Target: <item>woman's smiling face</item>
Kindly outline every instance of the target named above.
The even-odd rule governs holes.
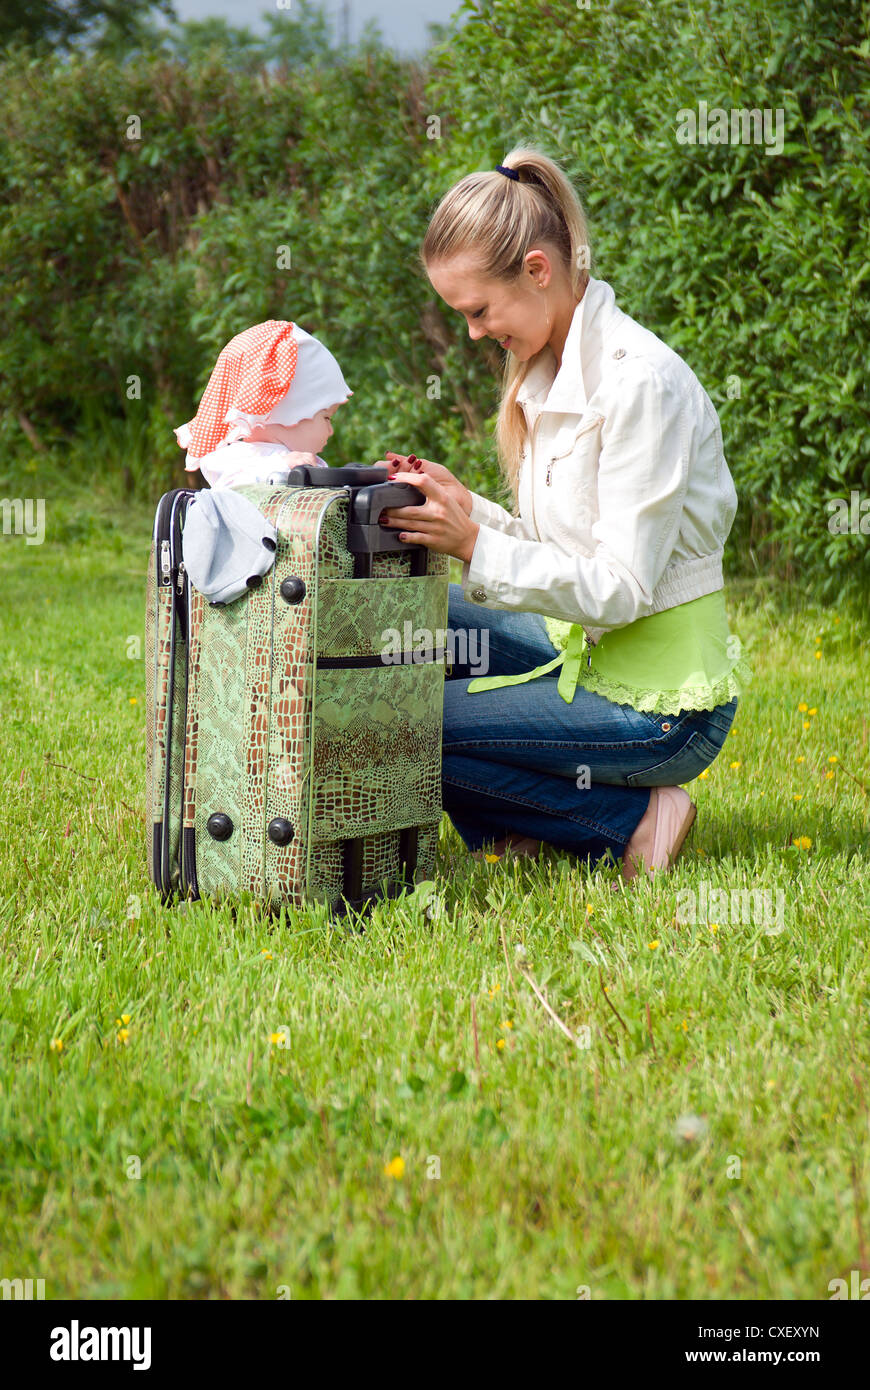
[[[447,260],[429,263],[427,274],[437,294],[451,307],[465,316],[471,338],[475,341],[488,335],[522,362],[530,359],[548,343],[551,331],[547,316],[546,291],[541,285],[542,276],[545,284],[550,280],[548,258],[539,252],[530,252],[521,276],[513,284],[483,274],[475,258],[468,254],[460,254]]]

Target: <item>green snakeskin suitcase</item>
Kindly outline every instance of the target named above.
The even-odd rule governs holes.
[[[366,912],[377,898],[398,896],[434,874],[441,806],[441,748],[449,557],[398,541],[396,531],[378,526],[382,508],[423,502],[423,493],[409,484],[387,483],[385,467],[293,468],[284,484],[238,488],[272,523],[278,534],[274,565],[259,585],[226,606],[214,606],[189,584],[183,565],[183,521],[196,493],[182,488],[166,494],[158,505],[149,567],[146,634],[147,783],[150,878],[164,897],[232,899],[244,891],[270,906],[325,902],[339,916],[350,907]]]

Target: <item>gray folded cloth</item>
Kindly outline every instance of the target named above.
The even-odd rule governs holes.
[[[182,555],[190,583],[215,605],[227,604],[261,583],[263,577],[274,564],[277,545],[277,530],[252,502],[230,488],[202,491],[189,503],[182,533]]]

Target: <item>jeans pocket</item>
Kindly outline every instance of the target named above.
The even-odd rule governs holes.
[[[704,712],[707,729],[711,737],[715,738],[721,732],[723,742],[732,725],[737,712],[738,700],[735,695],[731,701],[718,706],[714,709]]]
[[[681,785],[692,780],[715,760],[721,748],[721,743],[712,742],[699,730],[694,730],[684,744],[659,762],[640,772],[628,774],[626,778],[627,785],[633,787]]]

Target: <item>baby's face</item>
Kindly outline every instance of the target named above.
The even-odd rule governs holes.
[[[342,403],[338,403],[320,411],[312,418],[303,420],[292,426],[273,424],[262,426],[256,431],[257,438],[269,442],[279,443],[294,451],[316,454],[320,453],[333,433],[332,417]]]

